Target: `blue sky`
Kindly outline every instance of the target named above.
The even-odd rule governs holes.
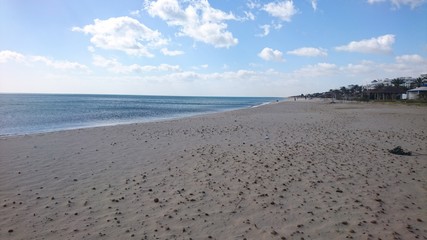
[[[219,1],[183,0],[69,1],[47,0],[32,1],[16,0],[0,0],[0,92],[132,94],[159,95],[248,96],[286,96],[327,90],[351,84],[365,84],[376,79],[411,76],[416,78],[422,73],[427,73],[427,0],[309,0],[289,1],[223,0]]]

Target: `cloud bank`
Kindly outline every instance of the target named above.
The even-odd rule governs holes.
[[[149,57],[155,56],[150,51],[150,49],[157,48],[168,44],[168,40],[162,37],[160,32],[149,28],[142,23],[135,19],[130,17],[125,16],[123,17],[110,18],[105,20],[95,19],[93,24],[90,24],[83,27],[73,27],[71,31],[81,32],[92,35],[90,42],[99,48],[111,50],[118,50],[124,52],[129,55]]]
[[[310,57],[327,56],[327,50],[320,48],[304,47],[302,48],[297,49],[290,51],[288,51],[287,54],[289,54],[299,56]]]
[[[394,7],[398,8],[402,5],[407,5],[411,7],[413,9],[418,7],[422,5],[427,2],[426,0],[367,0],[368,3],[371,4],[379,3],[384,2],[390,2],[393,6]]]
[[[335,49],[338,51],[356,52],[367,53],[391,53],[392,51],[392,45],[394,44],[395,40],[395,36],[391,34],[387,34],[387,35],[380,36],[375,38],[361,40],[359,41],[353,41],[346,45],[336,47]]]
[[[159,66],[145,65],[144,66],[136,64],[126,65],[121,64],[117,59],[111,59],[103,57],[99,55],[94,55],[93,58],[93,64],[96,66],[104,68],[111,72],[123,74],[138,73],[143,73],[157,71],[166,71],[166,72],[170,71],[174,72],[176,71],[180,71],[180,67],[178,65],[160,64]]]
[[[292,17],[298,12],[293,2],[294,1],[287,0],[285,1],[271,2],[263,6],[262,9],[268,13],[272,16],[276,17],[284,21],[290,22]]]
[[[274,50],[270,48],[266,47],[267,48],[262,49],[262,51],[257,55],[264,60],[269,61],[277,61],[279,62],[284,60],[283,58],[283,54],[282,52],[278,50]]]
[[[0,51],[0,63],[15,62],[27,64],[36,63],[43,63],[45,66],[60,70],[82,70],[87,71],[89,68],[85,65],[75,62],[64,60],[55,60],[44,56],[34,55],[26,55],[16,52],[8,50],[3,50],[5,51]]]
[[[211,7],[208,1],[198,0],[200,1],[181,2],[181,4],[176,0],[158,0],[156,1],[145,1],[145,10],[153,17],[158,17],[163,20],[169,25],[178,27],[179,31],[178,35],[183,36],[187,36],[197,41],[212,45],[218,48],[228,48],[237,44],[238,44],[238,39],[234,37],[232,33],[228,31],[226,21],[231,20],[238,20],[232,13],[226,13],[220,10]],[[188,3],[186,7],[180,5],[185,3]]]

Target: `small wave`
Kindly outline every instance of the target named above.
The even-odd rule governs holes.
[[[274,103],[280,101],[278,100],[274,101],[264,102],[257,105],[252,106],[251,108],[255,108],[266,105]]]

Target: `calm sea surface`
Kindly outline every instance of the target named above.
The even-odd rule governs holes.
[[[284,99],[278,98],[221,97],[179,97],[155,96],[98,95],[79,95],[57,94],[0,94],[0,135],[19,135],[23,134],[47,132],[70,129],[131,123],[155,121],[197,115],[197,114],[217,112],[251,107]]]

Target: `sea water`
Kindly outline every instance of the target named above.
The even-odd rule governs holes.
[[[0,135],[17,135],[46,132],[91,127],[164,120],[197,115],[199,114],[225,111],[251,107],[280,100],[282,98],[256,97],[187,97],[165,96],[141,96],[119,95],[92,95],[70,94],[0,94]]]

